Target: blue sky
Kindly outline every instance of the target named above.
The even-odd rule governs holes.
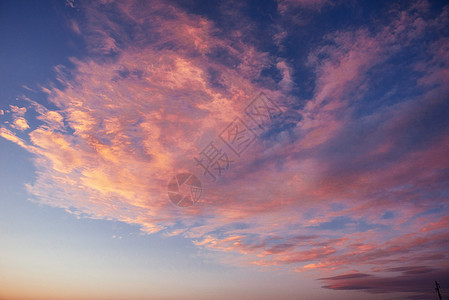
[[[395,1],[358,2],[342,0],[215,1],[20,1],[0,1],[0,298],[11,299],[341,299],[428,299],[435,296],[434,281],[439,281],[444,296],[449,293],[448,247],[449,113],[449,7],[441,1]],[[201,194],[194,194],[194,182],[201,182]]]

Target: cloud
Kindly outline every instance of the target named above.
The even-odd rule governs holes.
[[[288,13],[290,10],[298,8],[307,9],[320,10],[324,5],[333,3],[333,1],[325,0],[278,0],[278,11],[282,14]]]
[[[237,109],[236,99],[249,99],[257,90],[251,84],[252,76],[259,73],[261,68],[259,57],[264,56],[245,44],[236,44],[242,52],[239,57],[243,61],[235,68],[225,65],[213,55],[218,48],[236,54],[237,50],[229,46],[227,42],[214,37],[209,33],[211,25],[205,20],[188,19],[186,14],[168,6],[158,7],[168,14],[176,14],[176,18],[162,18],[159,24],[128,4],[123,4],[116,12],[139,24],[135,34],[146,35],[148,30],[170,28],[161,39],[153,41],[150,37],[143,36],[136,47],[123,49],[117,47],[112,50],[121,53],[117,61],[107,63],[90,60],[84,61],[72,60],[77,68],[72,80],[67,80],[64,68],[57,68],[58,80],[66,85],[65,89],[43,89],[59,110],[49,110],[31,99],[27,99],[38,115],[37,120],[44,123],[29,134],[29,141],[36,156],[35,162],[39,172],[38,181],[27,187],[41,202],[60,207],[77,207],[79,211],[94,217],[115,218],[126,222],[140,224],[145,232],[153,232],[166,228],[175,222],[177,217],[166,197],[165,187],[169,178],[193,162],[193,156],[199,152],[198,145],[232,120]],[[111,31],[117,28],[117,24],[107,21],[111,28],[97,28],[95,22],[87,39],[91,43],[101,42],[91,50],[96,53],[108,48]],[[223,85],[219,86],[207,81],[211,67],[218,71]],[[93,9],[89,17],[104,20],[110,18],[100,10]],[[172,51],[172,44],[164,45],[166,36],[171,43],[180,43],[179,52]],[[209,59],[194,56],[202,53],[211,54]],[[24,109],[13,107],[13,111],[24,113]]]
[[[402,274],[385,277],[358,273],[343,275],[318,279],[326,282],[327,285],[323,286],[325,288],[337,290],[363,290],[367,292],[375,294],[380,293],[393,293],[391,292],[404,293],[401,298],[408,299],[421,299],[428,298],[430,295],[437,296],[433,290],[434,286],[434,278],[440,278],[440,281],[449,278],[449,271],[442,269],[431,269],[424,267],[426,269],[424,276],[419,273],[402,272]],[[409,267],[412,269],[422,269],[423,267]],[[387,270],[390,271],[402,271],[400,270]]]
[[[447,196],[449,125],[447,118],[447,48],[445,39],[425,40],[428,33],[442,28],[444,9],[441,15],[431,16],[414,6],[398,11],[375,28],[353,28],[329,33],[307,56],[307,67],[315,77],[315,87],[311,99],[299,99],[295,94],[295,68],[286,60],[259,49],[240,35],[221,33],[213,21],[162,2],[120,2],[79,4],[86,14],[87,23],[79,24],[91,55],[83,60],[73,58],[74,71],[56,67],[57,79],[65,88],[43,88],[55,109],[49,109],[28,98],[29,108],[37,112],[36,126],[22,138],[5,128],[1,128],[0,135],[24,148],[34,155],[38,179],[26,187],[38,202],[67,209],[76,214],[93,218],[112,219],[139,225],[143,232],[185,236],[203,251],[219,253],[216,257],[224,263],[282,268],[303,272],[335,274],[322,279],[328,288],[387,291],[383,277],[371,274],[379,271],[404,273],[396,279],[402,284],[404,276],[420,276],[439,271],[448,255],[441,252],[448,237],[446,212],[449,204]],[[181,210],[171,204],[167,197],[166,186],[170,178],[182,172],[196,173],[203,185],[202,205]],[[223,177],[214,183],[194,161],[211,141],[234,160]],[[239,116],[259,135],[243,154],[236,156],[218,136]],[[247,106],[261,91],[270,98],[281,113],[266,131],[262,130],[244,113]],[[281,76],[267,87],[262,86],[264,73],[271,65]],[[411,47],[420,53],[414,62],[395,60]],[[11,106],[12,113],[25,120],[26,109]]]
[[[71,20],[70,23],[70,27],[73,31],[74,32],[79,35],[81,35],[81,32],[78,22],[74,20]],[[72,7],[73,9],[73,6]]]
[[[24,117],[27,110],[26,107],[18,108],[20,107],[16,106],[10,105],[10,111],[12,114],[12,123],[10,124],[12,128],[21,131],[23,131],[29,128],[29,126],[25,118]]]
[[[21,131],[25,130],[29,128],[29,126],[25,118],[21,117],[16,117],[11,125],[13,128]]]
[[[10,105],[10,108],[11,112],[18,116],[24,116],[27,110],[26,107],[18,108],[20,107],[16,106]]]
[[[5,128],[0,128],[0,136],[1,136],[7,140],[8,140],[24,148],[28,148],[28,147],[23,140],[18,137],[12,132],[9,130]]]
[[[66,0],[66,5],[72,7],[70,8],[75,8],[76,6],[75,0]]]

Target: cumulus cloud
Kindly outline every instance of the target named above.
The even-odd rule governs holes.
[[[29,126],[25,118],[21,117],[16,117],[11,125],[14,129],[21,130],[21,131],[25,130],[29,128]]]
[[[20,108],[17,106],[10,105],[10,111],[12,114],[12,123],[10,124],[12,128],[18,130],[23,131],[29,128],[29,126],[25,118],[24,117],[27,110],[25,106]]]
[[[25,115],[26,111],[27,111],[26,107],[21,107],[21,108],[17,106],[10,105],[10,111],[15,114],[15,115],[20,117]]]

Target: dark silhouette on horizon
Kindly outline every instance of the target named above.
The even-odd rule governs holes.
[[[440,286],[436,280],[435,282],[435,286],[436,286],[435,290],[437,291],[439,298],[439,300],[442,300],[442,295],[440,293]]]

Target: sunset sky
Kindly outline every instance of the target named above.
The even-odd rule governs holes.
[[[449,297],[449,6],[442,1],[374,1],[328,0],[218,1],[203,0],[119,1],[48,1],[0,0],[0,300],[175,299],[438,299],[434,281],[439,281],[443,298]]]

